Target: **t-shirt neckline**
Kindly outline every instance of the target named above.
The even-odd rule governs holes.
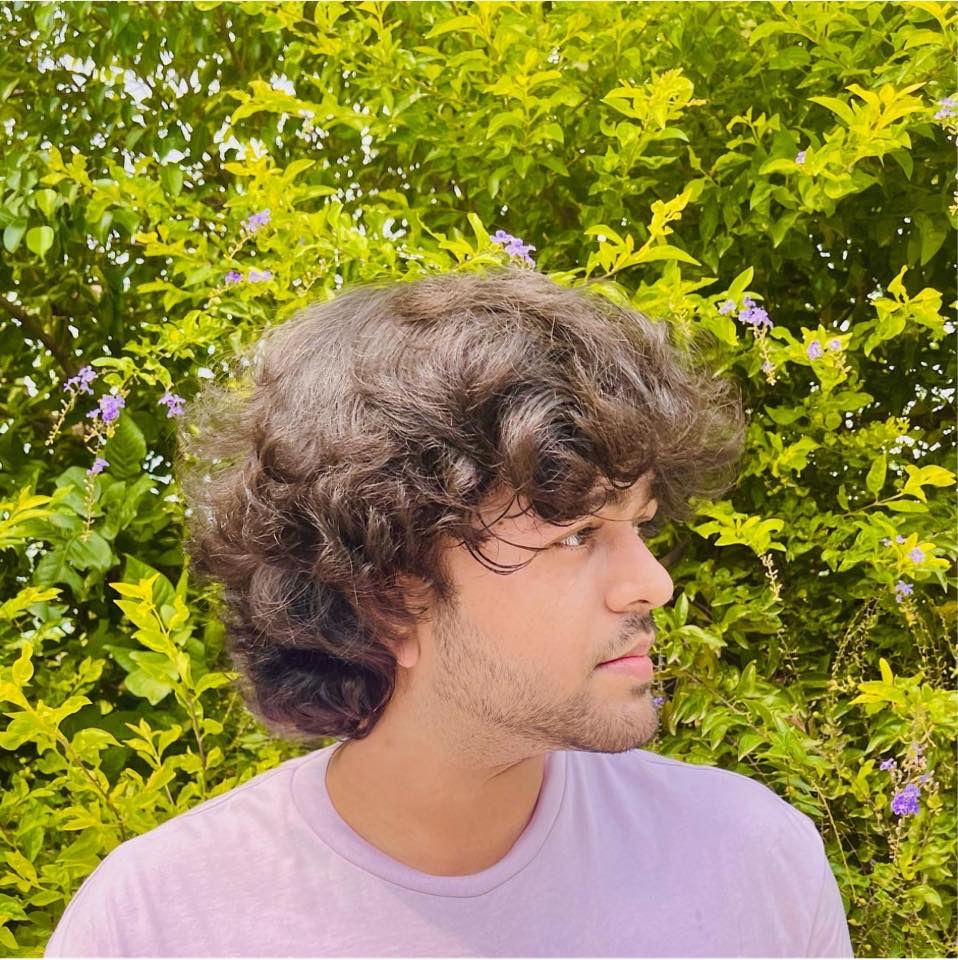
[[[524,869],[538,854],[557,820],[565,790],[567,761],[565,752],[548,752],[545,756],[543,780],[532,817],[511,849],[495,864],[477,873],[459,876],[438,876],[422,872],[393,859],[360,836],[340,815],[332,803],[326,787],[326,771],[332,754],[341,744],[336,743],[311,753],[297,766],[290,782],[291,798],[295,809],[319,840],[355,867],[409,890],[436,896],[473,897],[487,893]]]

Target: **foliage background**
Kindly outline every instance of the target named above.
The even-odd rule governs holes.
[[[76,887],[114,845],[308,748],[275,740],[249,718],[231,684],[213,598],[185,575],[182,507],[171,474],[176,406],[158,402],[167,389],[188,400],[239,343],[344,284],[375,275],[478,268],[510,258],[488,235],[501,228],[533,245],[536,268],[568,284],[588,282],[668,323],[741,383],[750,414],[748,454],[737,489],[659,542],[677,586],[675,602],[658,616],[663,728],[655,750],[753,775],[817,820],[842,891],[857,955],[955,955],[954,375],[955,232],[954,8],[945,4],[695,3],[11,3],[0,4],[7,54],[0,63],[0,286],[0,556],[0,691],[5,719],[0,737],[0,945],[15,956],[37,956]],[[117,418],[85,416],[108,393],[125,400]],[[77,371],[91,363],[98,377],[84,390]],[[896,800],[909,783],[919,811]],[[89,474],[96,455],[110,466]]]

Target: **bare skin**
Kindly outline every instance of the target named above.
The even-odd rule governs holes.
[[[624,674],[595,670],[598,663],[620,656],[654,633],[649,611],[669,601],[674,587],[668,573],[649,551],[633,524],[651,518],[656,507],[646,476],[630,489],[623,504],[564,528],[547,524],[530,512],[518,517],[523,501],[495,524],[510,498],[490,504],[484,514],[497,535],[481,551],[492,561],[509,564],[526,561],[531,554],[520,546],[551,546],[524,568],[506,576],[488,570],[462,546],[452,547],[447,560],[457,588],[456,608],[433,607],[431,618],[397,649],[398,671],[396,691],[370,735],[337,748],[327,770],[327,788],[334,807],[351,828],[391,858],[426,873],[445,876],[474,874],[495,864],[508,853],[531,819],[542,783],[546,753],[554,750],[623,751],[646,745],[656,732],[657,720],[648,685]],[[590,526],[599,527],[590,539],[577,539],[578,530]]]

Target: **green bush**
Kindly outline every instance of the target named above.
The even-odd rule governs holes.
[[[747,457],[736,489],[657,541],[677,585],[675,602],[658,614],[663,729],[654,748],[675,757],[740,770],[771,787],[818,822],[845,901],[857,955],[948,955],[955,948],[955,702],[954,328],[941,311],[955,300],[955,7],[946,4],[708,3],[244,3],[3,3],[8,46],[20,53],[0,67],[4,335],[2,344],[0,692],[7,720],[0,738],[0,842],[7,871],[0,879],[0,945],[18,956],[37,956],[77,885],[115,845],[305,749],[273,739],[248,716],[231,681],[213,596],[187,578],[182,505],[170,474],[176,411],[237,346],[343,285],[372,276],[483,268],[511,257],[489,234],[502,229],[530,244],[537,269],[566,284],[589,283],[671,325],[742,386],[750,419]]]

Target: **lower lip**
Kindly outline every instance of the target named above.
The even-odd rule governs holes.
[[[620,658],[600,664],[597,669],[601,671],[605,671],[622,673],[648,680],[652,679],[653,667],[650,657],[646,656],[629,656]]]

